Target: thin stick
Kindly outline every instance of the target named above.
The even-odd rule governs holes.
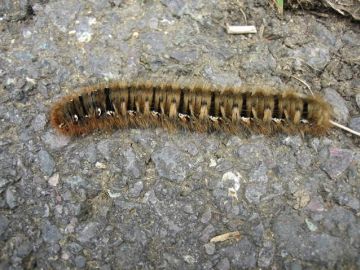
[[[245,22],[246,25],[247,23],[247,18],[245,13],[240,7],[240,10],[244,18]]]
[[[263,23],[260,27],[259,32],[259,38],[262,39],[263,39],[263,37],[265,27]]]
[[[247,23],[247,18],[245,13],[242,8],[239,8],[239,9],[241,12],[244,18],[245,22],[246,25]],[[237,0],[237,4],[242,7],[242,4],[238,1],[240,0]]]
[[[314,97],[314,94],[310,86],[308,85],[310,84],[308,84],[303,80],[293,75],[291,75],[291,77],[299,81],[305,85],[309,90]]]
[[[360,137],[360,132],[358,132],[347,127],[331,120],[330,119],[330,123],[335,126],[339,128],[349,132]]]
[[[228,25],[227,23],[226,27],[228,35],[229,34],[251,34],[257,33],[256,27],[252,25],[248,26],[240,26]]]

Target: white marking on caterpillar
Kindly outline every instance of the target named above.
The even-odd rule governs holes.
[[[241,117],[241,119],[244,123],[249,124],[250,124],[251,120],[251,118],[247,117]]]
[[[272,118],[272,121],[278,124],[282,123],[284,120],[282,119],[276,118]]]
[[[156,111],[151,111],[151,114],[156,117],[159,117],[160,115],[160,113]]]
[[[127,111],[127,113],[130,114],[128,115],[133,117],[136,116],[136,111],[130,110]]]
[[[183,120],[191,119],[190,118],[190,116],[186,114],[178,113],[179,118]]]
[[[79,118],[78,115],[75,114],[73,117],[75,122],[78,122]]]
[[[218,120],[223,120],[219,117],[210,116],[209,118],[211,121],[216,123],[220,121]]]

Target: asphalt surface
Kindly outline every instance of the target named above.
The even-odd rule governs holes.
[[[303,93],[310,94],[305,81],[313,91],[324,96],[333,105],[336,121],[360,130],[359,24],[330,11],[287,10],[282,18],[267,1],[186,1],[182,0],[140,1],[103,0],[19,1],[2,0],[0,10],[0,269],[300,269],[358,269],[360,242],[360,156],[359,139],[334,127],[324,138],[280,135],[269,137],[253,134],[201,134],[182,131],[170,133],[160,129],[150,130],[133,129],[101,132],[78,138],[62,137],[50,127],[48,119],[52,103],[83,85],[109,80],[177,80],[181,78],[225,86],[249,84],[264,85],[280,88],[292,87]],[[256,25],[259,34],[229,36],[225,30],[226,23]],[[210,241],[214,236],[237,231],[236,237],[215,243]]]

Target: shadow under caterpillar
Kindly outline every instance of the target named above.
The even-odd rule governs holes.
[[[209,132],[218,130],[230,133],[235,133],[244,131],[267,134],[272,134],[278,132],[293,134],[298,132],[318,136],[324,135],[331,126],[332,108],[319,96],[306,96],[289,89],[282,92],[267,88],[253,88],[247,87],[216,89],[205,84],[183,86],[175,83],[165,83],[155,84],[149,81],[140,83],[115,82],[107,84],[100,84],[83,88],[78,93],[65,97],[53,105],[51,113],[51,125],[62,134],[70,136],[75,136],[88,133],[98,129],[106,129],[134,127],[146,128],[151,127],[161,127],[171,130],[182,128],[190,131]]]

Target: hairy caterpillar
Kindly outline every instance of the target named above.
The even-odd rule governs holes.
[[[97,129],[105,129],[135,127],[163,127],[170,130],[181,128],[192,131],[206,132],[219,130],[232,133],[247,131],[266,134],[272,134],[277,132],[310,134],[318,136],[325,134],[331,125],[332,109],[320,96],[308,96],[299,94],[292,90],[280,91],[267,88],[252,88],[248,87],[215,89],[205,84],[183,86],[173,83],[154,84],[150,81],[139,83],[115,82],[107,84],[100,84],[83,88],[78,93],[65,97],[54,105],[51,112],[51,125],[62,134],[73,136],[85,134]]]

